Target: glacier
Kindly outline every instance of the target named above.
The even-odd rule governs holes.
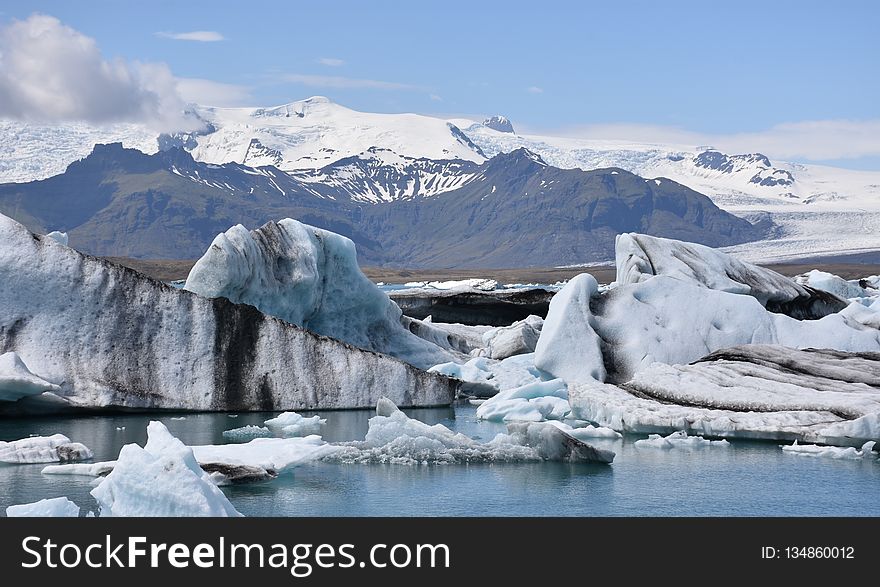
[[[426,372],[388,356],[363,350],[266,315],[251,306],[233,303],[223,298],[210,299],[154,281],[134,271],[75,251],[49,238],[33,234],[13,220],[0,215],[0,353],[13,351],[40,377],[61,387],[53,392],[72,408],[98,407],[200,410],[280,410],[362,408],[374,405],[380,395],[389,395],[402,406],[448,405],[454,397],[457,383],[445,377]],[[49,394],[14,401],[19,411],[46,409],[35,401]]]
[[[455,358],[449,352],[416,336],[401,325],[401,309],[360,271],[354,243],[345,237],[289,219],[276,222],[270,222],[251,232],[240,224],[219,235],[190,271],[184,289],[209,298],[225,298],[235,303],[249,304],[267,314],[361,348],[394,356],[423,369]]]

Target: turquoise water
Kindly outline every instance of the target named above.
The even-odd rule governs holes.
[[[417,466],[310,464],[270,482],[223,488],[237,509],[247,516],[750,516],[879,516],[880,504],[875,498],[880,482],[880,464],[873,460],[845,461],[799,457],[783,453],[776,443],[732,442],[730,447],[690,450],[655,450],[634,448],[635,436],[619,440],[594,440],[595,445],[610,448],[618,454],[612,466],[551,463]],[[92,448],[97,460],[113,460],[124,443],[145,443],[147,421],[158,418],[186,444],[223,443],[222,431],[250,424],[259,425],[274,414],[247,413],[231,419],[227,414],[134,414],[0,420],[0,441],[59,432]],[[76,476],[41,476],[42,465],[0,465],[0,513],[9,505],[66,495],[87,511],[95,506],[89,494],[92,478]],[[486,440],[505,430],[503,425],[475,421],[475,407],[465,404],[454,408],[406,411],[411,416]],[[363,439],[371,411],[318,412],[329,421],[323,433],[328,442]]]

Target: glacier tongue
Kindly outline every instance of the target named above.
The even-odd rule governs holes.
[[[344,341],[361,348],[394,356],[423,369],[453,359],[453,355],[437,346],[416,336],[402,326],[400,309],[359,270],[354,242],[344,237],[288,218],[277,222],[270,222],[252,232],[239,225],[217,236],[205,254],[191,270],[184,289],[211,298],[224,297],[236,303],[249,304],[268,314],[318,333]]]
[[[397,403],[407,406],[447,405],[453,400],[456,384],[443,376],[429,374],[393,358],[355,348],[263,314],[251,306],[234,304],[224,299],[209,299],[153,281],[134,271],[80,253],[49,238],[35,235],[5,216],[0,216],[0,352],[16,351],[34,373],[61,386],[56,392],[72,407],[166,408],[196,410],[269,410],[354,408],[372,406],[381,395],[390,395]],[[30,402],[44,396],[34,396],[11,404],[20,411],[40,408]]]

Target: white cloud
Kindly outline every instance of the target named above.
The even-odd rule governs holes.
[[[597,139],[673,144],[688,146],[710,145],[728,153],[745,153],[760,152],[772,158],[787,160],[811,160],[818,161],[880,156],[880,119],[862,120],[825,120],[796,122],[779,124],[764,130],[740,133],[700,133],[676,127],[636,124],[606,124],[578,126],[547,134]]]
[[[534,94],[541,94],[545,91],[541,88],[536,86],[531,86],[526,89],[527,92]]]
[[[432,94],[434,93],[430,94],[429,95],[430,100],[435,101],[443,101],[442,97],[436,94]]]
[[[248,105],[254,102],[249,88],[240,85],[217,82],[211,80],[196,78],[177,78],[177,90],[184,101],[203,105],[223,107],[230,107]]]
[[[225,40],[225,37],[220,33],[216,31],[191,31],[178,33],[170,32],[157,32],[155,36],[176,40],[203,42],[217,42]]]
[[[176,80],[166,65],[104,59],[94,41],[50,16],[36,14],[23,21],[14,21],[0,29],[0,117],[40,121],[83,120],[97,123],[123,121],[145,123],[159,130],[192,128],[193,122],[185,119],[183,113],[185,102],[178,93]]]
[[[409,84],[377,80],[336,76],[307,75],[303,74],[284,74],[276,78],[281,81],[300,84],[311,87],[346,89],[364,89],[420,91],[425,88]]]
[[[322,57],[317,60],[320,64],[331,67],[338,67],[344,65],[345,61],[341,59],[335,58],[326,57]]]

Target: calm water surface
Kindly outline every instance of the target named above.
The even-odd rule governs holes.
[[[843,461],[785,455],[776,443],[732,442],[731,447],[690,450],[635,449],[636,436],[618,440],[595,440],[595,445],[610,448],[618,454],[612,466],[551,463],[416,466],[309,464],[268,483],[223,488],[237,509],[247,516],[765,516],[880,516],[880,502],[875,498],[880,484],[880,465],[875,460]],[[186,444],[222,444],[222,431],[250,424],[259,425],[277,413],[246,413],[232,419],[226,414],[174,414],[85,416],[52,418],[0,419],[0,441],[59,432],[93,449],[96,460],[113,460],[125,443],[145,443],[147,424],[152,419],[160,420]],[[35,501],[42,498],[68,496],[86,511],[93,509],[91,478],[76,476],[42,476],[41,465],[0,465],[0,516],[8,505]],[[455,430],[487,441],[506,428],[502,425],[476,421],[474,406],[463,405],[452,408],[405,411],[410,415],[431,424],[439,422]],[[327,441],[362,440],[372,411],[317,412],[329,420],[323,435]]]

